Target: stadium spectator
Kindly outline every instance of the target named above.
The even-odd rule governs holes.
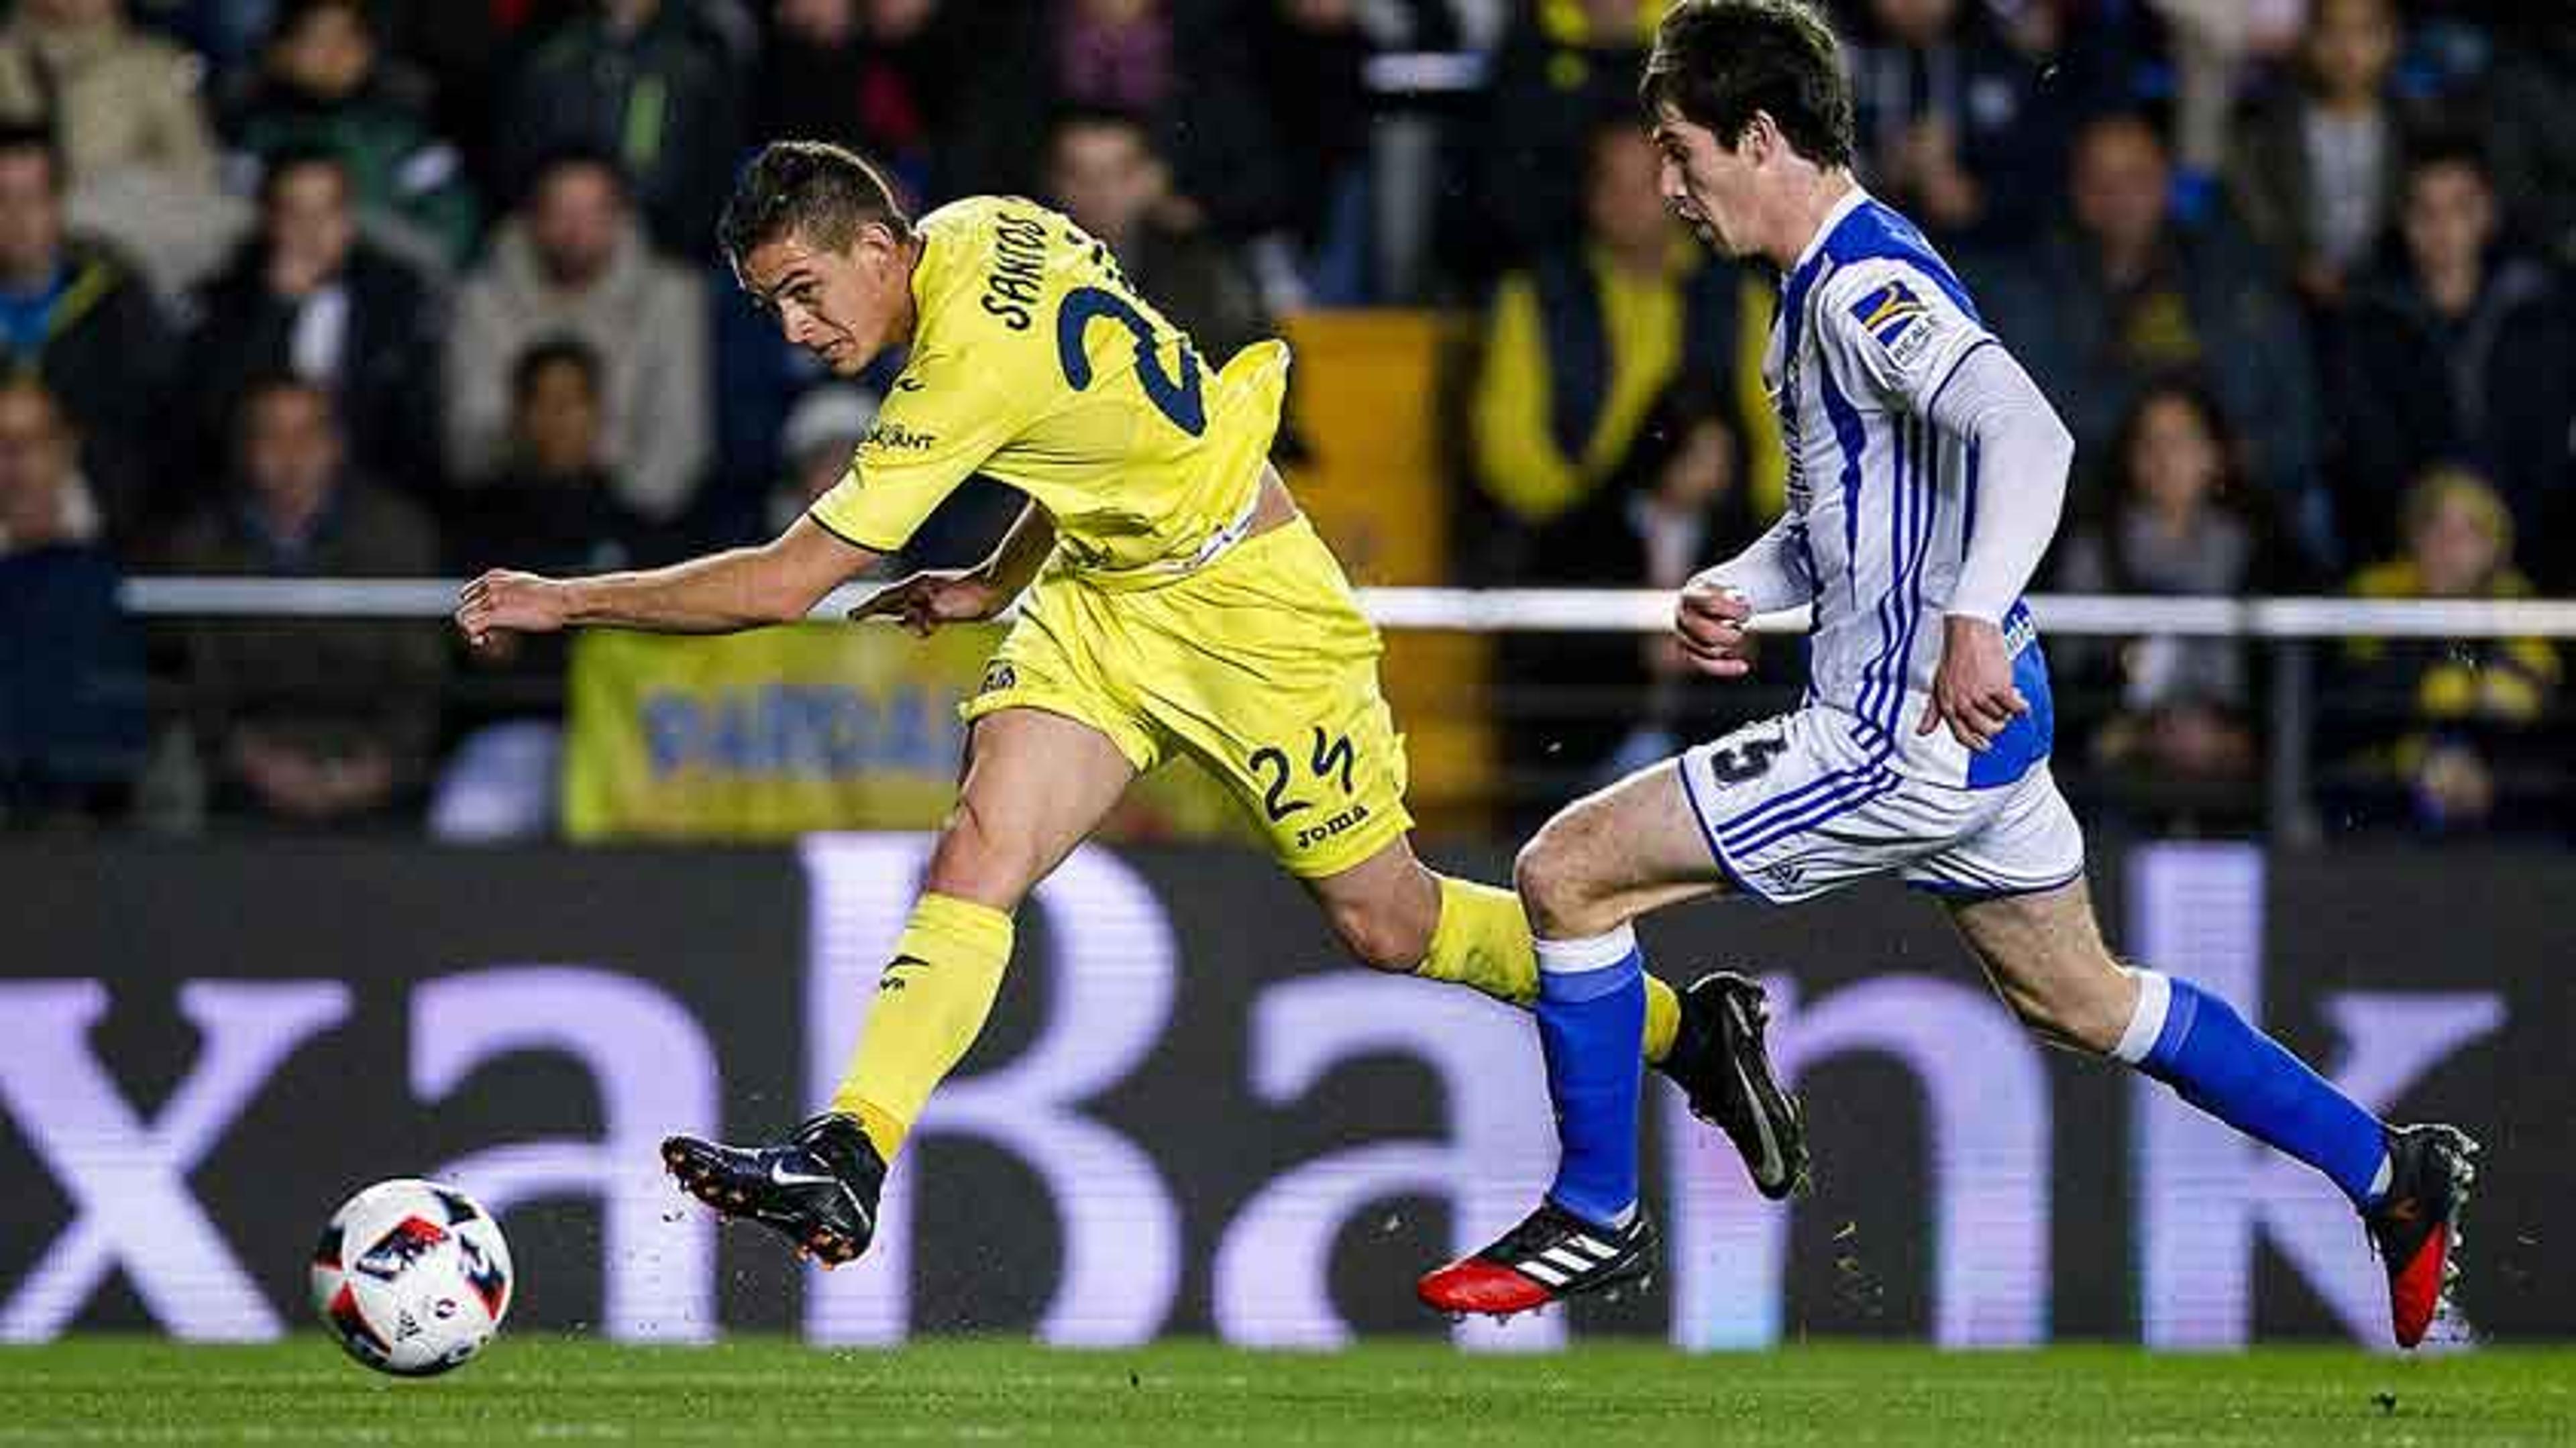
[[[2096,517],[2078,525],[2063,542],[2056,585],[2071,592],[2234,597],[2276,590],[2283,575],[2263,521],[2245,511],[2249,501],[2235,476],[2238,446],[2214,399],[2196,386],[2163,382],[2144,391],[2123,423],[2108,456],[2114,482]],[[2243,780],[2255,767],[2249,654],[2241,639],[2149,636],[2105,648],[2070,639],[2052,645],[2053,660],[2070,678],[2116,692],[2117,706],[2090,741],[2093,762],[2136,780],[2195,782]]]
[[[1480,149],[1485,165],[1475,227],[1493,233],[1504,263],[1524,261],[1576,229],[1584,213],[1587,158],[1595,132],[1605,124],[1637,124],[1636,81],[1662,5],[1651,0],[1551,0],[1523,7],[1497,49]]]
[[[2569,546],[2538,531],[2557,494],[2570,486],[2570,427],[2576,423],[2576,334],[2561,285],[2548,268],[2504,245],[2493,184],[2474,147],[2434,143],[2408,161],[2402,201],[2403,257],[2359,291],[2336,372],[2338,433],[2344,443],[2346,533],[2364,557],[2383,553],[2394,544],[2399,499],[2413,476],[2437,460],[2467,460],[2490,479],[2544,552]]]
[[[2234,134],[2227,174],[2229,197],[2254,237],[2287,265],[2301,293],[2315,306],[2328,309],[2343,302],[2349,280],[2367,267],[2394,214],[2412,121],[2392,85],[2401,35],[2394,0],[2318,0],[2301,44],[2298,84],[2274,94],[2251,114]]]
[[[1961,0],[1870,0],[1868,24],[1857,28],[1847,50],[1865,178],[1873,191],[1905,211],[1938,238],[2023,237],[2041,217],[2051,180],[2063,172],[2064,119],[2039,84],[2039,67],[2004,40],[1984,7]]]
[[[446,653],[437,627],[412,621],[299,620],[268,624],[234,621],[193,630],[189,647],[197,737],[218,814],[240,811],[287,823],[390,821],[425,777]],[[306,381],[277,378],[252,387],[242,400],[235,496],[197,516],[175,541],[174,562],[187,573],[282,577],[422,577],[438,563],[435,534],[418,508],[351,471],[328,392]]]
[[[2161,20],[2169,59],[2176,158],[2184,178],[2194,183],[2217,174],[2223,165],[2232,124],[2246,77],[2260,64],[2296,51],[2310,0],[2147,0],[2147,7]]]
[[[1175,173],[1177,191],[1205,208],[1212,226],[1229,234],[1249,235],[1271,228],[1288,211],[1283,164],[1262,91],[1254,30],[1234,0],[980,0],[972,6],[950,5],[962,25],[971,10],[972,92],[957,104],[956,164],[949,179],[957,190],[1032,192],[1043,182],[1044,148],[1029,145],[1062,110],[1120,110],[1146,120]]]
[[[870,429],[880,400],[877,395],[851,384],[827,383],[808,390],[788,413],[780,445],[786,461],[784,473],[772,491],[766,511],[766,537],[782,532],[847,473],[856,450]]]
[[[148,519],[153,458],[148,445],[167,395],[173,346],[159,305],[120,251],[100,240],[66,235],[60,160],[44,130],[0,126],[0,361],[8,374],[38,373],[80,437],[83,470],[94,484],[112,536],[121,544],[133,540]]]
[[[282,148],[271,159],[260,190],[260,227],[198,299],[199,320],[183,365],[201,455],[220,456],[244,391],[254,379],[287,373],[314,382],[333,394],[360,470],[427,498],[438,485],[436,314],[429,288],[408,266],[358,234],[351,171],[334,152]]]
[[[1580,241],[1544,254],[1533,267],[1505,277],[1486,312],[1481,363],[1471,404],[1476,484],[1526,539],[1588,499],[1629,456],[1656,398],[1680,376],[1721,392],[1732,384],[1740,319],[1738,270],[1708,257],[1672,220],[1657,189],[1658,155],[1639,127],[1614,123],[1596,130],[1590,155],[1585,222]],[[1517,571],[1508,558],[1494,560],[1501,572]]]
[[[471,184],[480,198],[506,197],[513,194],[500,172],[495,138],[511,66],[524,55],[534,37],[545,35],[581,8],[585,0],[373,0],[370,9],[387,52],[418,68],[432,80],[433,132],[452,141],[466,160]]]
[[[485,265],[462,287],[446,354],[446,453],[452,477],[488,476],[504,463],[510,412],[509,382],[515,361],[539,340],[563,334],[581,339],[606,364],[606,458],[617,477],[620,502],[650,520],[667,523],[688,509],[711,456],[709,305],[701,276],[657,254],[632,216],[624,183],[612,160],[576,151],[556,158],[538,171],[524,205],[500,227]]]
[[[100,520],[78,471],[76,444],[61,410],[40,382],[20,373],[0,381],[0,614],[10,646],[0,650],[0,822],[15,825],[97,815],[119,806],[141,766],[147,734],[141,643],[119,605],[120,572],[100,543]]]
[[[2496,36],[2496,61],[2488,79],[2485,112],[2497,191],[2507,201],[2516,229],[2561,265],[2576,264],[2576,18],[2560,7],[2533,7],[2511,17],[2512,26]]]
[[[591,149],[615,157],[658,245],[676,256],[696,260],[712,254],[714,224],[746,133],[748,115],[739,72],[751,39],[719,23],[728,8],[663,0],[602,0],[537,43],[517,68],[508,86],[496,139],[506,183],[514,194],[530,184],[551,158],[569,148]]]
[[[2432,829],[2510,828],[2527,821],[2543,780],[2564,787],[2564,759],[2542,727],[2563,671],[2555,646],[2542,639],[2363,639],[2345,645],[2348,691],[2366,706],[2408,722],[2395,740],[2381,736],[2362,754],[2362,768],[2391,792],[2403,792],[2413,822]],[[2405,500],[2404,556],[2361,572],[2350,589],[2364,598],[2513,599],[2529,596],[2532,588],[2513,563],[2514,522],[2495,489],[2464,468],[2435,467],[2416,483]]]
[[[1677,591],[1694,574],[1743,550],[1761,531],[1746,471],[1747,451],[1731,399],[1704,378],[1683,377],[1662,392],[1606,486],[1536,534],[1522,580],[1531,584]],[[1507,745],[1516,794],[1543,815],[1573,795],[1673,754],[1680,741],[1705,737],[1717,712],[1745,702],[1690,670],[1671,635],[1514,635],[1502,641],[1503,682],[1516,702],[1508,711]]]
[[[955,131],[972,120],[957,113],[974,84],[967,28],[936,0],[774,0],[769,12],[758,95],[762,135],[834,141],[868,155],[917,199],[941,195],[943,149],[955,143]]]
[[[324,149],[340,157],[349,169],[361,218],[404,254],[435,259],[443,270],[462,266],[478,236],[478,211],[459,151],[430,128],[425,79],[385,58],[366,0],[284,0],[262,55],[260,70],[225,110],[222,130],[255,175],[282,157]]]
[[[127,246],[164,291],[175,294],[212,266],[241,217],[218,190],[215,151],[200,92],[204,66],[196,57],[129,24],[122,0],[22,0],[0,35],[0,119],[50,127],[62,148],[72,214]]]
[[[662,561],[655,527],[625,507],[605,450],[605,364],[592,346],[569,336],[540,340],[517,358],[509,372],[511,420],[508,459],[496,474],[474,481],[448,542],[451,568],[469,574],[497,564],[568,573],[608,571]]]
[[[1245,260],[1204,226],[1194,206],[1174,192],[1170,170],[1140,119],[1121,112],[1077,111],[1058,119],[1048,147],[1047,193],[1073,220],[1109,246],[1134,288],[1192,336],[1201,353],[1217,367],[1244,346],[1276,334]]]
[[[2069,225],[2056,229],[2030,253],[1994,266],[1982,285],[1991,328],[2012,344],[2055,401],[2084,455],[2106,448],[2147,384],[2174,374],[2201,377],[2230,417],[2246,420],[2246,475],[2289,529],[2292,540],[2322,566],[2338,558],[2328,494],[2316,478],[2319,400],[2306,335],[2293,305],[2270,282],[2264,263],[2220,226],[2182,223],[2170,210],[2171,165],[2154,127],[2131,113],[2114,113],[2090,120],[2076,136],[2071,168]]]
[[[501,474],[480,483],[448,537],[450,570],[469,575],[498,563],[577,575],[661,562],[673,554],[661,532],[617,503],[615,482],[603,455],[604,366],[589,346],[573,338],[541,340],[518,359],[511,372],[511,459]],[[570,656],[564,637],[511,638],[465,655],[477,687],[450,708],[447,722],[459,741],[434,785],[428,816],[432,833],[441,839],[485,841],[545,836],[555,828],[561,739],[561,697]]]

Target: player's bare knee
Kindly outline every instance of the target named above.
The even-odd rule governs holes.
[[[1374,900],[1333,901],[1325,907],[1328,920],[1352,958],[1373,969],[1395,973],[1413,973],[1429,952],[1428,932]]]
[[[923,890],[1004,910],[1014,910],[1030,886],[1035,867],[1026,844],[988,827],[970,796],[961,798],[942,830],[923,878]]]
[[[1613,930],[1621,923],[1606,909],[1602,893],[1590,876],[1584,842],[1588,832],[1575,817],[1560,816],[1548,824],[1522,848],[1515,860],[1513,880],[1536,935],[1544,939],[1579,939]]]

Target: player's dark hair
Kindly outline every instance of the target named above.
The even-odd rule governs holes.
[[[1822,167],[1850,167],[1856,151],[1854,107],[1832,26],[1803,0],[1679,0],[1662,18],[1640,85],[1640,99],[1650,114],[1667,103],[1691,123],[1707,128],[1729,149],[1738,144],[1757,113],[1767,114],[1797,154]]]
[[[821,250],[838,251],[846,248],[865,224],[883,224],[899,238],[910,235],[910,222],[884,175],[861,156],[843,147],[818,141],[781,141],[768,144],[741,172],[718,226],[718,240],[727,257],[738,270],[753,249],[796,233]]]
[[[66,190],[66,168],[58,134],[53,126],[41,121],[0,121],[0,155],[33,153],[42,155],[47,163],[51,191],[58,197]]]
[[[524,402],[543,373],[551,367],[568,366],[580,373],[594,398],[601,394],[604,382],[602,361],[597,351],[584,341],[568,334],[552,334],[530,345],[518,354],[511,366],[511,395],[515,401]]]

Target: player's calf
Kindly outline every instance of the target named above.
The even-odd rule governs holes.
[[[726,1217],[756,1221],[786,1236],[799,1250],[832,1267],[858,1258],[871,1242],[887,1163],[856,1120],[829,1112],[806,1121],[788,1142],[761,1146],[732,1146],[682,1134],[667,1138],[661,1147],[665,1166],[685,1189]]]

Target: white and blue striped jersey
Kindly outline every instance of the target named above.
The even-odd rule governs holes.
[[[1963,360],[1980,349],[1998,345],[1957,276],[1910,221],[1856,189],[1835,209],[1784,284],[1764,368],[1788,458],[1787,509],[1777,530],[1783,564],[1801,579],[1814,612],[1807,705],[1836,711],[1876,767],[1928,782],[1979,789],[2014,783],[2050,750],[2054,719],[2046,666],[2028,606],[2016,599],[2001,619],[2017,687],[2031,706],[1982,753],[1970,752],[1944,729],[1916,734],[1943,647],[1943,616],[1971,540],[1981,461],[1976,441],[1933,424],[1934,402]]]

